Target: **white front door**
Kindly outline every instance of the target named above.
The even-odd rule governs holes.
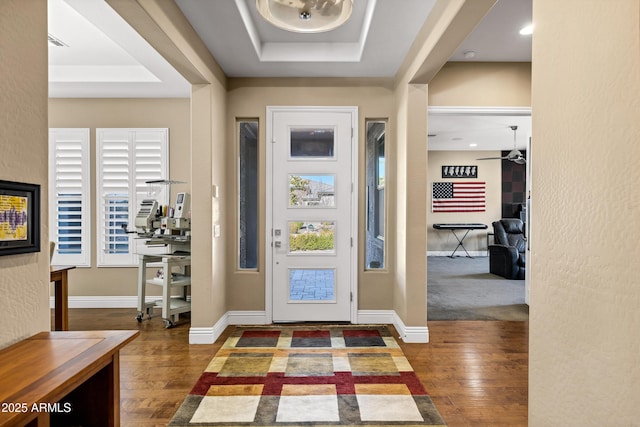
[[[355,156],[355,124],[357,120],[357,108],[287,108],[269,107],[268,112],[268,138],[267,161],[270,165],[267,194],[268,254],[267,289],[271,288],[272,318],[273,322],[310,321],[352,321],[352,300],[355,287],[355,205],[355,177],[353,163]]]

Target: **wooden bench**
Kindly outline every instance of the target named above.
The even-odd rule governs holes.
[[[31,427],[76,425],[95,426],[120,426],[119,350],[139,335],[138,331],[88,331],[42,332],[0,351],[0,426],[27,426]]]

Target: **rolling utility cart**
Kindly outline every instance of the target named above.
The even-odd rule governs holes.
[[[191,258],[190,254],[159,254],[157,255],[140,255],[139,260],[138,285],[138,311],[137,318],[138,322],[142,321],[145,313],[150,320],[154,307],[162,307],[162,317],[166,328],[171,328],[178,320],[179,314],[191,311],[190,293],[191,279],[190,272]],[[162,300],[146,303],[146,284],[162,286]],[[147,278],[148,263],[162,263],[162,277]],[[180,289],[179,296],[172,296],[172,289]],[[181,271],[176,274],[175,270]]]
[[[163,320],[166,328],[172,327],[177,321],[180,314],[191,311],[190,293],[191,279],[190,271],[191,261],[190,238],[191,228],[190,211],[190,197],[188,193],[182,192],[177,194],[175,207],[160,206],[155,197],[142,200],[135,218],[135,226],[138,239],[144,239],[144,244],[151,253],[139,253],[138,292],[138,313],[136,319],[141,322],[145,314],[151,319],[154,307],[161,307]],[[162,287],[162,300],[146,303],[146,285],[156,285]],[[155,277],[147,278],[147,269],[151,263],[161,263],[162,268]],[[180,181],[162,180],[145,181],[149,185],[169,185]],[[179,290],[179,295],[173,295],[173,290]],[[129,233],[135,233],[126,229],[126,223],[123,228]]]

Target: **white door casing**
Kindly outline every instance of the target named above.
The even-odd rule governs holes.
[[[310,321],[356,321],[357,281],[357,226],[357,148],[357,107],[267,107],[267,191],[266,306],[267,320],[277,322]]]

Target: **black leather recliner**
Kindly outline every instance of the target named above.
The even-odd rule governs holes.
[[[522,220],[514,218],[506,218],[492,223],[494,231],[494,244],[489,246],[489,252],[490,272],[509,279],[525,279],[526,255],[526,240],[524,232],[524,225]]]

